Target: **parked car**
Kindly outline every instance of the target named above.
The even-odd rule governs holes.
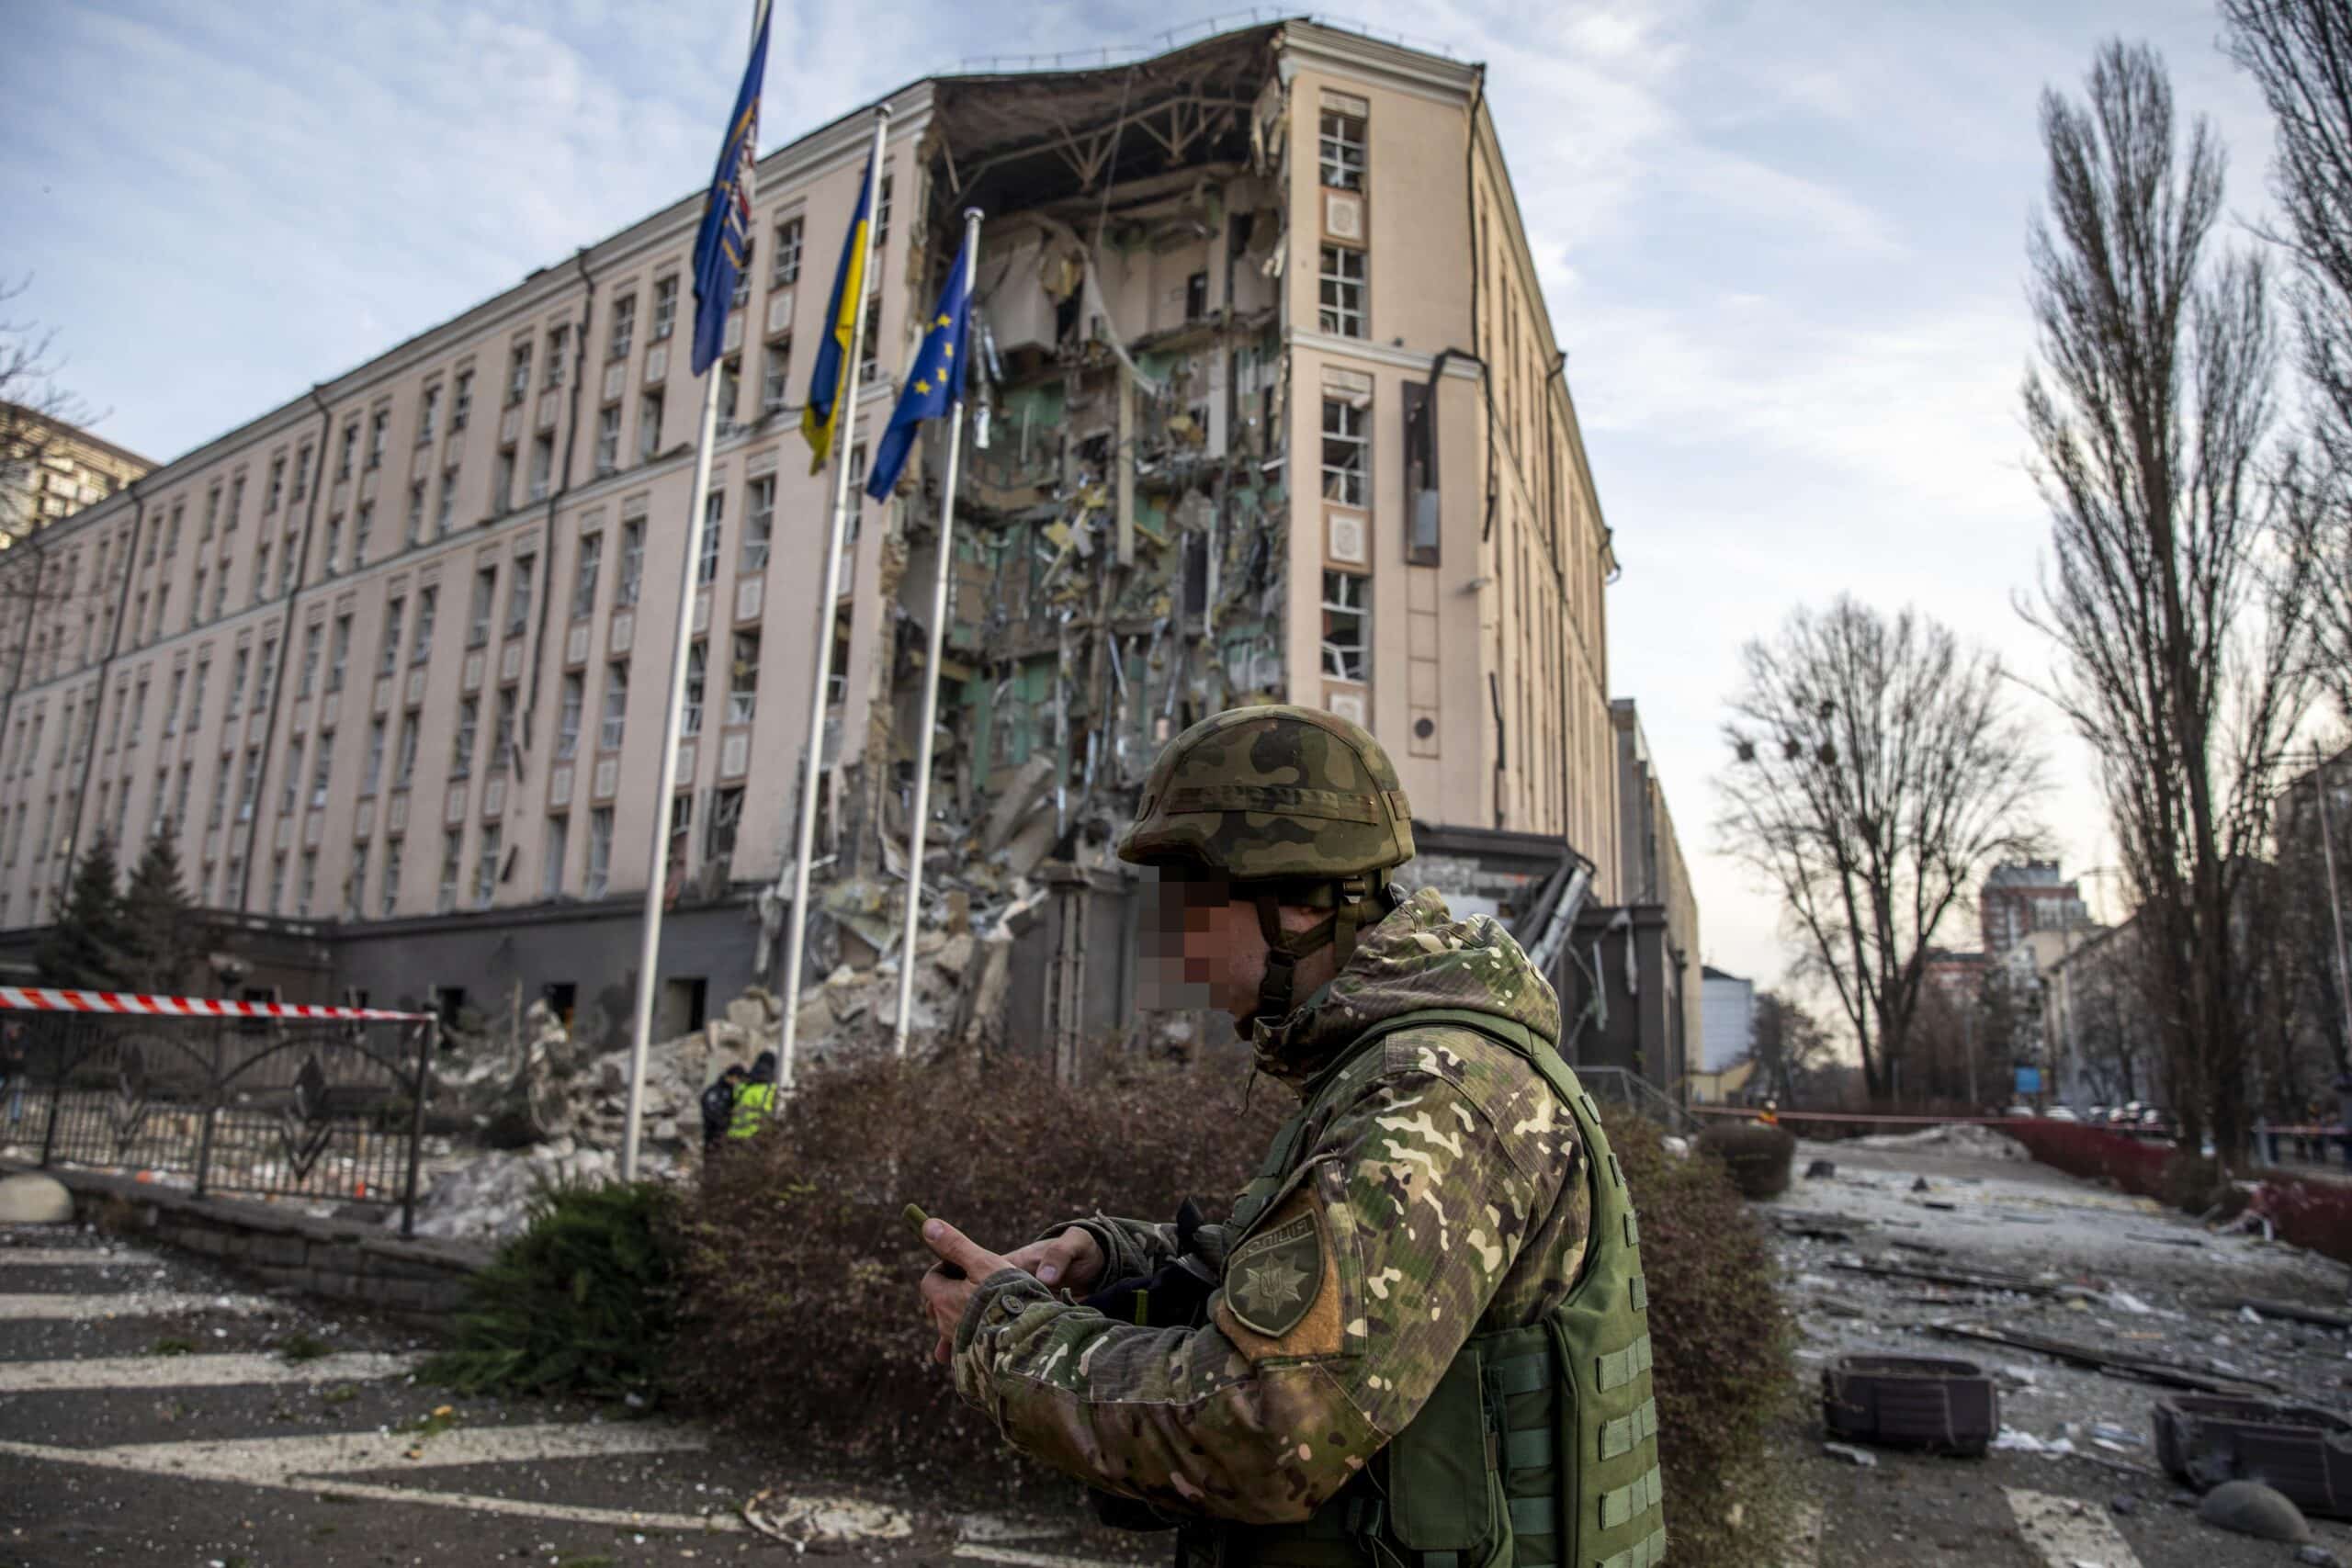
[[[2081,1120],[2071,1108],[2062,1103],[2050,1106],[2042,1114],[2047,1119],[2075,1123]]]
[[[2001,1112],[2004,1116],[2014,1119],[2032,1119],[2037,1113],[2031,1106],[2021,1104],[2013,1104]]]

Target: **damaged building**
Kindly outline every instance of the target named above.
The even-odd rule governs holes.
[[[56,908],[76,845],[174,833],[199,903],[239,915],[261,976],[297,994],[500,1008],[544,996],[584,1040],[616,1041],[628,1025],[680,576],[695,583],[658,1016],[681,1033],[754,982],[776,989],[815,639],[833,638],[809,970],[817,1047],[888,1027],[906,868],[926,857],[919,1031],[1061,1055],[1132,1042],[1131,897],[1108,848],[1160,745],[1196,718],[1246,701],[1304,702],[1366,723],[1397,760],[1424,853],[1405,875],[1507,919],[1547,963],[1578,1025],[1577,1055],[1673,1087],[1682,1072],[1681,994],[1695,994],[1696,909],[1652,774],[1628,802],[1610,697],[1604,590],[1617,570],[1555,334],[1476,67],[1319,24],[1287,20],[1095,71],[939,76],[892,93],[853,472],[879,432],[971,207],[984,213],[966,456],[951,559],[938,559],[939,452],[924,452],[887,504],[861,501],[838,581],[818,581],[830,485],[809,470],[797,417],[870,134],[864,112],[808,133],[760,160],[752,258],[731,305],[705,545],[683,558],[698,391],[684,365],[697,197],[677,203],[172,463],[8,557],[57,587],[29,618],[0,728],[0,953],[20,953]],[[908,820],[932,583],[952,574],[931,823]]]

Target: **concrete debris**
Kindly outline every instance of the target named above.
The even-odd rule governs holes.
[[[2312,1540],[2311,1527],[2299,1507],[2283,1494],[2261,1483],[2231,1480],[2209,1491],[2198,1509],[2199,1518],[2218,1528],[2267,1540],[2290,1543],[2309,1543]]]
[[[1879,1462],[1876,1456],[1867,1450],[1847,1444],[1836,1442],[1823,1442],[1822,1450],[1826,1456],[1842,1460],[1860,1468],[1875,1468]]]
[[[1996,1450],[2028,1453],[2052,1458],[2060,1458],[2074,1454],[2076,1450],[2072,1439],[2062,1436],[2053,1439],[2041,1439],[2026,1431],[2004,1426],[1989,1446]]]
[[[434,1176],[430,1188],[418,1200],[414,1226],[417,1235],[493,1244],[514,1238],[527,1227],[532,1201],[545,1192],[567,1186],[598,1184],[617,1178],[618,1157],[608,1150],[580,1147],[565,1137],[523,1154],[494,1152]],[[650,1172],[662,1175],[664,1163],[657,1159],[647,1162]],[[396,1213],[387,1220],[388,1228],[397,1229],[400,1218]]]
[[[2309,1568],[2342,1568],[2341,1559],[2336,1553],[2314,1543],[2306,1543],[2300,1545],[2295,1555],[2296,1562]]]
[[[31,1173],[21,1173],[0,1178],[0,1223],[29,1224],[60,1224],[71,1223],[74,1211],[69,1190],[53,1178]]]
[[[2013,1162],[2030,1162],[2031,1156],[2020,1144],[1992,1127],[1974,1123],[1954,1123],[1928,1128],[1915,1133],[1874,1134],[1853,1140],[1853,1146],[1898,1153],[1925,1154],[1946,1154]]]
[[[1827,1179],[1835,1176],[1837,1168],[1834,1162],[1826,1159],[1815,1158],[1809,1163],[1804,1172],[1806,1178],[1812,1179]]]

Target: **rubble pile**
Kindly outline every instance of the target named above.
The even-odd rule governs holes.
[[[1993,1127],[1973,1123],[1951,1123],[1927,1128],[1915,1133],[1873,1134],[1851,1140],[1851,1146],[1893,1152],[1930,1152],[2012,1162],[2029,1162],[2032,1156],[2020,1144]]]

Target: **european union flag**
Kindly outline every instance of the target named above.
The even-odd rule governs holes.
[[[699,377],[722,352],[726,322],[736,284],[748,255],[755,176],[757,113],[769,33],[769,6],[762,5],[749,60],[713,175],[694,253],[695,314],[690,369]]]
[[[899,401],[871,462],[865,491],[876,501],[887,500],[906,463],[919,423],[947,412],[962,397],[976,257],[968,242],[959,254],[930,326],[916,353]]]

